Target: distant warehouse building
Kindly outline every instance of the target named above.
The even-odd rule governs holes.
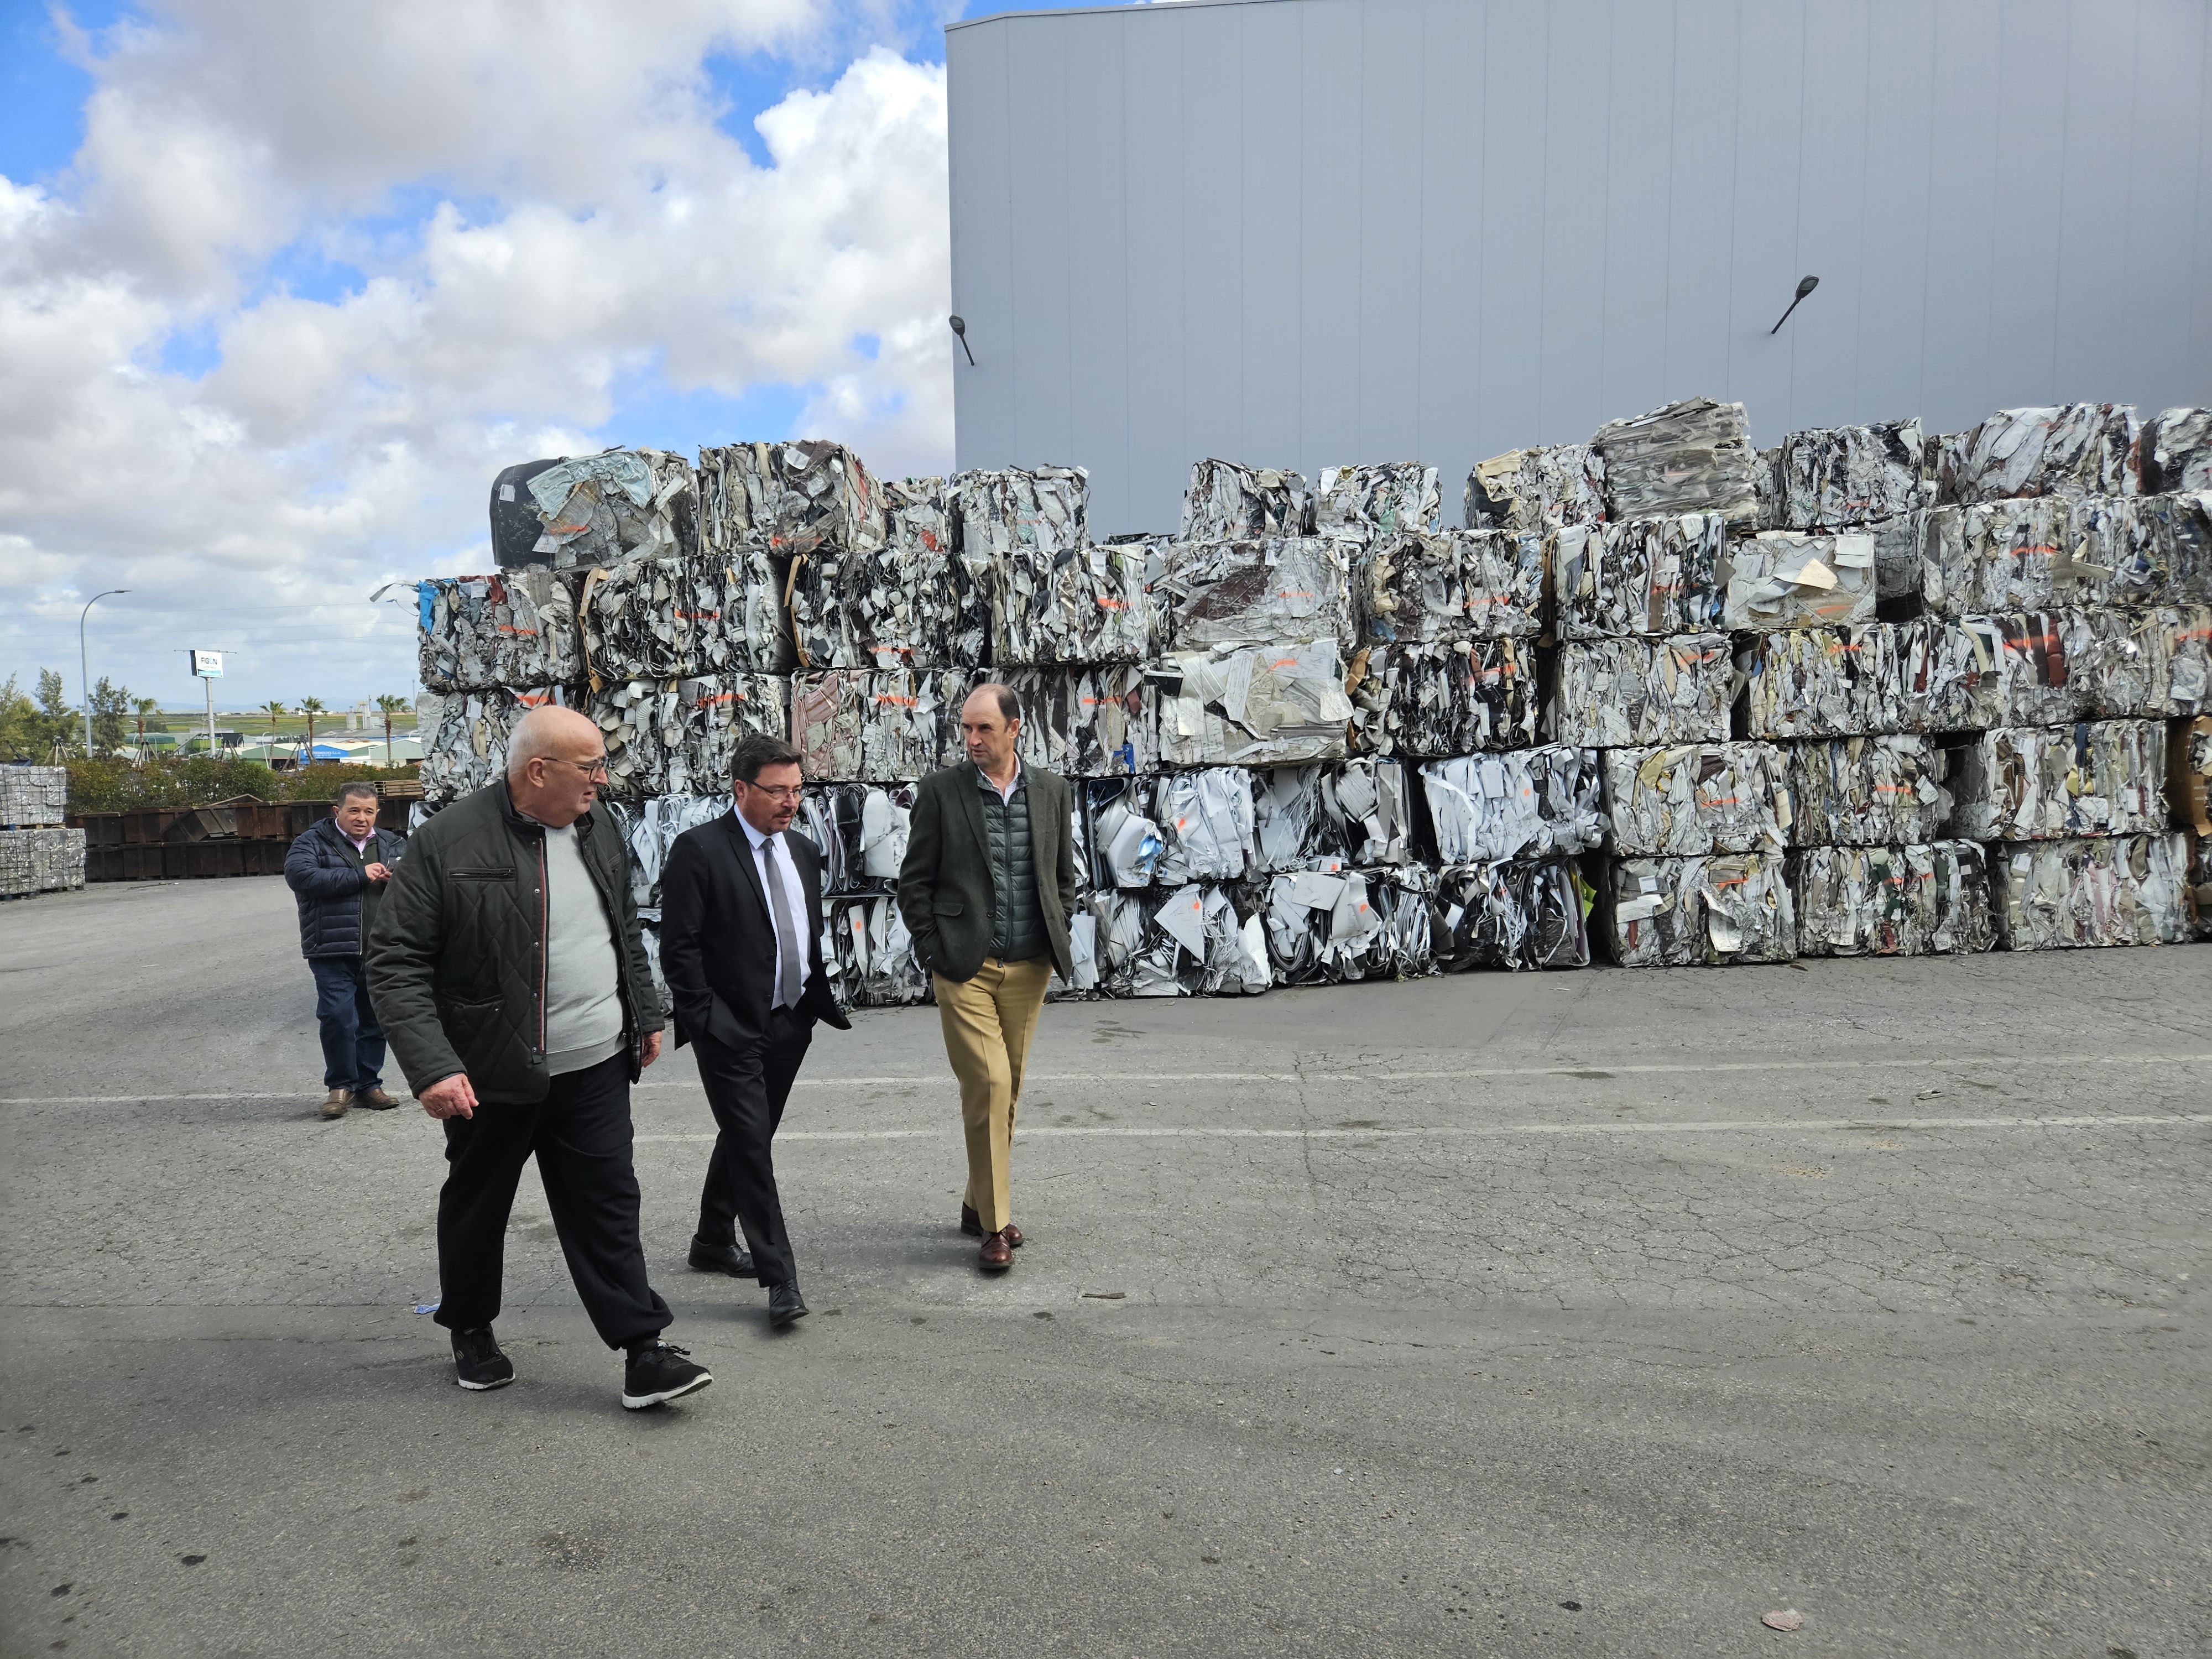
[[[2091,399],[2159,408],[2212,397],[2212,5],[2185,0],[1185,0],[986,17],[948,28],[954,302],[976,361],[955,351],[959,466],[1079,462],[1091,468],[1093,533],[1173,529],[1191,461],[1206,455],[1294,468],[1417,459],[1443,469],[1449,502],[1473,461],[1516,446],[1583,440],[1604,421],[1698,392],[1746,403],[1759,443],[1797,428],[1920,414],[1933,429],[1960,429],[1998,407]],[[1771,331],[1806,274],[1820,283],[1778,334]]]

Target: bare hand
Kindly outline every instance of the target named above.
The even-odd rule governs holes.
[[[644,1036],[638,1047],[640,1068],[649,1067],[659,1057],[663,1044],[663,1032],[656,1031]]]
[[[390,867],[381,862],[375,862],[363,866],[363,875],[372,884],[382,883],[389,879],[392,874]]]
[[[465,1073],[456,1073],[440,1080],[417,1096],[428,1115],[441,1121],[454,1117],[472,1118],[477,1102],[471,1085]]]

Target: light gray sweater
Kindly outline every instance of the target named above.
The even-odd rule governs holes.
[[[572,827],[545,830],[548,932],[545,1021],[549,1071],[553,1076],[584,1069],[613,1056],[622,1048],[623,1017],[619,994],[617,958],[612,926],[579,849],[575,830]]]

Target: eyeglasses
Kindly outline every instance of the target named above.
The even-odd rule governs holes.
[[[740,779],[735,781],[746,789],[783,801],[796,803],[802,799],[803,785],[780,787],[763,786]]]
[[[556,756],[550,756],[544,758],[560,761],[563,764],[576,767],[588,780],[605,781],[609,777],[609,764],[606,757],[603,755],[589,762],[582,762]]]

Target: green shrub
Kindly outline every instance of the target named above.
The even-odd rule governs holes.
[[[195,806],[248,794],[264,801],[329,800],[341,782],[415,778],[411,766],[381,767],[325,763],[298,770],[276,771],[258,761],[198,756],[153,758],[143,765],[119,760],[69,760],[69,807],[73,813]]]

